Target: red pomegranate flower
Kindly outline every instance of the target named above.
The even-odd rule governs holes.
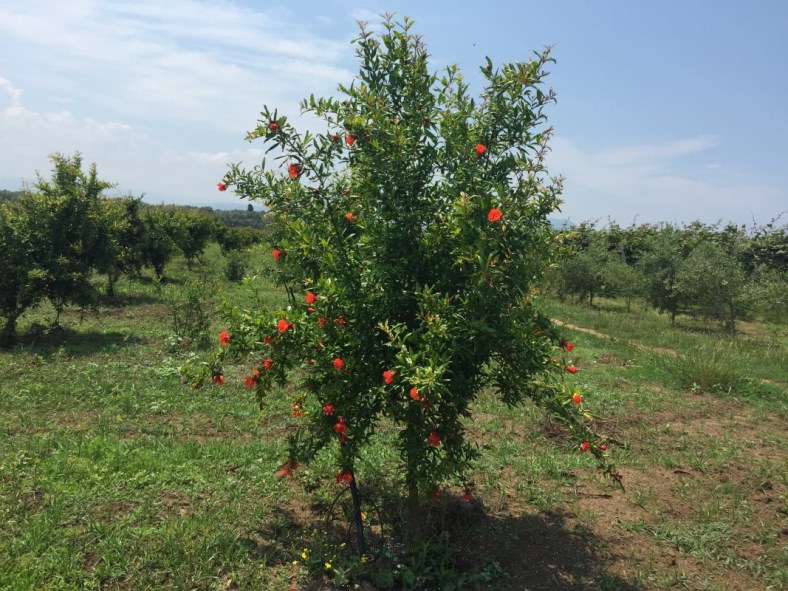
[[[309,305],[313,304],[318,298],[313,292],[309,291],[306,295],[305,298],[305,302]]]
[[[212,379],[213,383],[216,385],[220,386],[224,384],[224,378],[223,374],[215,374]]]
[[[357,217],[351,212],[347,212],[344,217],[350,222],[353,223],[357,220]]]
[[[503,215],[501,210],[497,208],[492,208],[488,213],[488,219],[491,223],[495,223],[501,221]]]
[[[298,164],[292,164],[288,166],[288,173],[290,178],[293,179],[297,178],[300,175],[301,171],[301,166]]]
[[[335,370],[339,371],[343,368],[345,364],[343,359],[341,358],[335,358],[333,361],[333,366]]]
[[[348,439],[348,438],[345,434],[341,434],[339,438],[339,443],[340,445],[344,445],[347,443]]]
[[[246,376],[245,379],[245,387],[249,389],[253,389],[255,385],[257,380],[254,376]]]
[[[335,433],[341,434],[345,434],[348,428],[343,417],[339,417],[338,422],[334,424],[333,429]]]
[[[273,361],[269,358],[265,358],[263,362],[263,366],[266,371],[270,370],[271,369],[273,365]]]
[[[219,335],[219,341],[222,346],[228,346],[230,341],[230,333],[226,331],[221,331]]]
[[[580,446],[580,448],[582,451],[586,451],[590,449],[590,443],[587,441],[583,441]]]
[[[348,146],[352,147],[356,140],[354,136],[349,133],[345,133],[345,140]]]
[[[565,351],[570,352],[574,349],[574,344],[563,339],[560,341],[560,345]]]
[[[282,250],[278,249],[274,248],[276,249],[272,249],[272,255],[275,261],[279,261],[283,254],[284,254]]]
[[[353,476],[351,472],[343,469],[343,470],[339,472],[336,476],[336,482],[338,483],[343,481],[347,482],[351,482],[353,480]]]
[[[569,365],[565,366],[565,368],[566,371],[572,374],[576,374],[578,370],[574,365]]]
[[[481,143],[476,145],[475,150],[477,158],[478,158],[485,154],[487,150],[485,146]]]
[[[394,378],[396,372],[389,370],[387,370],[382,373],[383,377],[386,384],[390,384],[393,382]]]
[[[340,328],[344,328],[345,327],[347,323],[344,317],[345,316],[340,316],[335,320],[335,324]]]
[[[279,333],[283,333],[290,329],[293,325],[285,319],[280,319],[277,324],[277,329]]]
[[[222,192],[226,191],[227,187],[226,183],[225,183],[221,181],[217,183],[217,189],[221,192]]]
[[[440,437],[436,431],[434,431],[428,436],[427,440],[429,444],[435,446],[439,446],[441,442],[441,441]]]
[[[473,493],[469,490],[465,490],[465,492],[461,499],[464,501],[470,501],[474,499],[474,497]]]
[[[294,477],[293,471],[297,470],[298,464],[291,460],[286,463],[281,470],[277,472],[276,476],[279,478],[290,477]]]
[[[419,392],[417,388],[416,387],[412,387],[409,394],[411,398],[415,401],[419,401],[420,399]]]
[[[579,393],[575,393],[572,397],[572,402],[575,404],[579,404],[582,402],[583,398]]]

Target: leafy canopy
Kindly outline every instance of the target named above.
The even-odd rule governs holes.
[[[284,117],[266,107],[249,140],[263,139],[278,166],[264,163],[250,171],[234,164],[223,181],[240,195],[261,201],[269,208],[275,277],[289,293],[289,307],[279,310],[233,310],[219,359],[208,369],[221,384],[221,363],[227,355],[255,352],[246,385],[255,388],[262,404],[275,383],[295,382],[299,389],[292,402],[298,426],[293,429],[288,470],[327,444],[335,446],[340,479],[353,474],[354,459],[384,418],[397,427],[408,488],[424,492],[447,480],[463,481],[476,454],[475,443],[465,436],[473,401],[482,389],[491,388],[511,405],[529,397],[571,427],[572,437],[597,456],[607,473],[615,474],[586,425],[579,405],[553,356],[558,339],[549,319],[530,304],[538,279],[554,258],[557,246],[546,217],[560,205],[561,180],[547,180],[544,159],[550,132],[543,109],[554,101],[553,91],[544,89],[545,66],[551,61],[547,49],[527,62],[481,67],[486,86],[477,101],[455,65],[438,74],[429,72],[426,47],[408,19],[398,22],[386,17],[383,34],[376,36],[363,27],[355,43],[361,69],[352,84],[338,87],[343,98],[307,98],[301,109],[325,121],[325,133],[299,133]]]

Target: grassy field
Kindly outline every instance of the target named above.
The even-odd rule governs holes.
[[[418,588],[419,575],[442,580],[445,588],[512,590],[563,589],[661,589],[776,590],[788,587],[788,455],[785,444],[788,409],[788,331],[785,327],[743,322],[735,339],[685,317],[672,329],[667,318],[636,306],[630,314],[613,302],[603,302],[595,309],[547,300],[544,304],[575,344],[576,382],[596,420],[596,429],[621,443],[610,451],[623,470],[624,493],[596,475],[589,458],[560,443],[559,431],[530,406],[508,408],[486,394],[477,399],[471,431],[483,452],[475,473],[476,500],[464,503],[461,490],[449,491],[431,507],[447,536],[446,555],[430,561],[403,549],[391,535],[377,548],[372,580],[358,588]],[[122,282],[118,297],[83,315],[68,310],[58,331],[42,330],[54,315],[43,307],[23,319],[21,344],[0,356],[0,589],[312,589],[333,589],[319,572],[339,580],[354,564],[322,543],[322,533],[335,516],[334,498],[345,501],[327,456],[299,470],[295,479],[275,479],[285,451],[284,435],[295,422],[286,396],[275,396],[262,412],[243,385],[243,367],[228,368],[226,385],[195,390],[178,375],[180,365],[207,352],[176,345],[168,304],[195,273],[176,261],[168,270],[173,280],[162,290],[150,281]],[[400,479],[389,433],[384,430],[359,467],[358,481],[379,510],[385,532],[397,529]],[[211,250],[206,271],[230,302],[248,305],[247,288],[222,280],[222,258]],[[282,296],[264,285],[272,301]],[[222,328],[217,315],[211,333]]]

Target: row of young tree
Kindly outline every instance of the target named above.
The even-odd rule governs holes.
[[[552,273],[551,284],[561,298],[571,295],[593,304],[596,296],[626,299],[628,309],[633,299],[641,298],[660,311],[668,313],[673,324],[678,313],[687,313],[719,322],[730,331],[734,331],[736,321],[757,316],[776,322],[788,322],[788,225],[778,226],[775,222],[762,226],[708,225],[697,222],[682,226],[668,224],[619,226],[613,223],[601,228],[588,221],[564,233],[564,243],[569,255]]]
[[[143,268],[151,267],[160,282],[165,276],[165,267],[175,254],[182,254],[189,265],[202,260],[203,252],[211,241],[217,241],[224,253],[246,247],[260,240],[260,232],[251,228],[231,228],[217,221],[209,214],[193,209],[170,206],[149,206],[136,197],[109,198],[103,193],[114,185],[98,178],[95,163],[83,172],[81,155],[70,156],[56,154],[51,157],[53,168],[51,180],[38,177],[32,188],[0,203],[0,314],[4,322],[0,336],[0,345],[15,341],[17,321],[24,312],[44,300],[49,300],[55,308],[57,323],[64,306],[72,304],[84,308],[96,302],[98,289],[93,277],[97,274],[105,276],[107,296],[114,296],[115,284],[122,275],[139,276]]]

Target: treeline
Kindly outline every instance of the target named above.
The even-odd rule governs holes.
[[[11,191],[3,189],[0,189],[0,202],[5,201],[12,201],[17,199],[22,196],[22,191]]]
[[[0,203],[0,315],[4,322],[0,337],[0,344],[8,344],[15,339],[17,321],[24,312],[44,300],[49,300],[55,308],[57,322],[64,306],[72,304],[84,308],[94,303],[98,295],[97,287],[91,279],[95,274],[106,276],[106,295],[114,296],[114,286],[122,275],[139,276],[144,268],[151,267],[159,281],[165,277],[165,267],[176,254],[182,254],[189,265],[201,260],[209,242],[218,241],[223,253],[242,249],[262,240],[262,231],[247,227],[228,227],[209,213],[196,208],[146,205],[137,197],[108,198],[103,193],[113,185],[98,178],[95,163],[84,173],[80,154],[69,157],[56,154],[51,157],[53,168],[51,179],[38,178],[32,189]]]
[[[763,226],[709,225],[696,222],[683,226],[663,224],[622,227],[612,223],[605,227],[597,227],[591,222],[561,233],[567,256],[552,272],[551,284],[561,299],[568,296],[586,300],[592,305],[596,296],[623,298],[629,306],[633,299],[641,298],[658,310],[668,313],[674,324],[678,313],[686,313],[719,322],[729,330],[734,332],[736,320],[758,316],[774,322],[788,322],[788,226],[771,223]]]

